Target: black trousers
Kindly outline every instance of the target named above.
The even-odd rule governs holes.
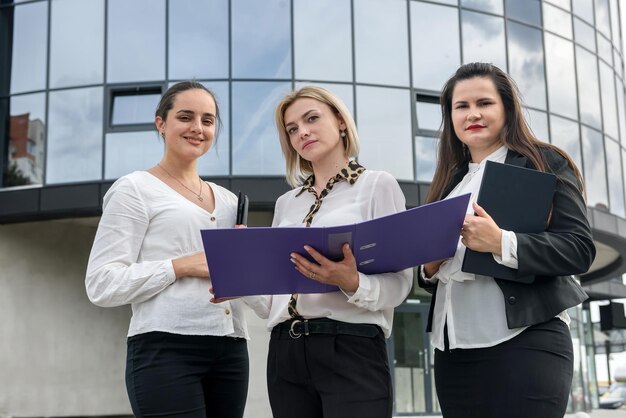
[[[173,334],[161,332],[150,332],[130,337],[127,344],[126,385],[133,412],[136,417],[165,417],[198,418],[212,417],[227,418],[239,418],[243,417],[247,394],[249,369],[246,339],[214,336],[193,336]]]
[[[323,333],[316,334],[312,332],[307,335],[303,333],[295,339],[290,336],[288,323],[280,324],[273,329],[270,342],[267,367],[267,375],[269,398],[274,418],[343,418],[348,417],[371,418],[384,418],[391,417],[393,404],[391,379],[384,335],[380,328],[373,325],[363,324],[348,324],[327,319],[318,319],[324,328]],[[353,328],[363,326],[374,330],[375,336],[361,336],[345,334]]]
[[[559,319],[554,318],[547,322],[530,327],[514,338],[493,347],[476,349],[435,350],[435,381],[438,396],[444,418],[564,418],[573,375],[573,352],[571,336],[567,325]]]

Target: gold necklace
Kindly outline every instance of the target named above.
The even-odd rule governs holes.
[[[189,191],[195,195],[199,201],[203,202],[202,193],[202,181],[200,177],[198,175],[199,183],[199,189],[200,189],[199,193],[197,193],[188,187],[181,181],[177,178],[175,177],[171,174],[158,163],[157,164],[157,165],[163,172],[176,181],[182,186]]]

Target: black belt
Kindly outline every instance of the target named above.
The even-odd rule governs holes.
[[[303,335],[307,336],[312,334],[343,335],[366,337],[372,338],[383,332],[379,326],[371,324],[353,323],[349,323],[326,318],[307,319],[295,318],[276,325],[272,331],[272,337],[277,338],[289,336],[294,339],[300,338]]]

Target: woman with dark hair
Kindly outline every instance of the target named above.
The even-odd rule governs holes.
[[[472,196],[456,253],[452,258],[424,264],[419,270],[418,283],[433,294],[428,324],[432,344],[435,349],[435,383],[443,414],[447,418],[529,417],[562,418],[566,409],[573,371],[573,350],[566,310],[584,301],[587,296],[571,276],[587,271],[595,256],[595,249],[586,215],[582,177],[571,158],[563,151],[534,137],[523,116],[519,94],[513,80],[496,66],[484,63],[470,63],[460,67],[444,86],[441,97],[443,119],[439,145],[437,167],[427,200],[431,202],[467,193]],[[487,160],[553,173],[558,177],[549,220],[544,232],[528,234],[502,230],[482,207],[475,203]],[[517,270],[517,277],[535,277],[531,284],[462,272],[461,266],[466,248],[492,254],[496,262]]]
[[[131,304],[133,313],[128,331],[126,381],[131,406],[136,417],[149,416],[203,418],[207,416],[242,418],[244,410],[248,383],[247,331],[241,301],[227,301],[218,305],[210,303],[207,293],[209,273],[200,235],[200,229],[234,227],[237,197],[229,191],[211,182],[202,181],[197,171],[197,160],[208,151],[214,142],[220,121],[219,109],[214,95],[200,83],[188,81],[175,84],[164,94],[156,111],[155,125],[166,146],[161,161],[147,171],[136,171],[117,180],[105,195],[102,215],[87,267],[86,286],[89,298],[96,305],[110,307]]]

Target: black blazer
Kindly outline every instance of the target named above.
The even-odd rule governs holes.
[[[550,171],[557,175],[557,182],[549,225],[543,233],[517,233],[518,277],[533,275],[535,280],[530,284],[495,278],[503,294],[506,308],[507,324],[510,329],[542,323],[554,317],[564,310],[577,305],[587,299],[587,295],[579,285],[568,276],[585,273],[595,258],[596,251],[586,213],[586,205],[578,188],[575,174],[564,157],[549,148],[541,151],[547,164],[546,171]],[[432,319],[436,298],[437,283],[433,284],[425,282],[419,273],[420,269],[418,273],[418,285],[433,294],[428,321],[427,331],[432,331]],[[509,149],[504,163],[535,169],[527,158]],[[455,172],[453,179],[444,192],[444,197],[460,182],[469,169],[467,162]]]

